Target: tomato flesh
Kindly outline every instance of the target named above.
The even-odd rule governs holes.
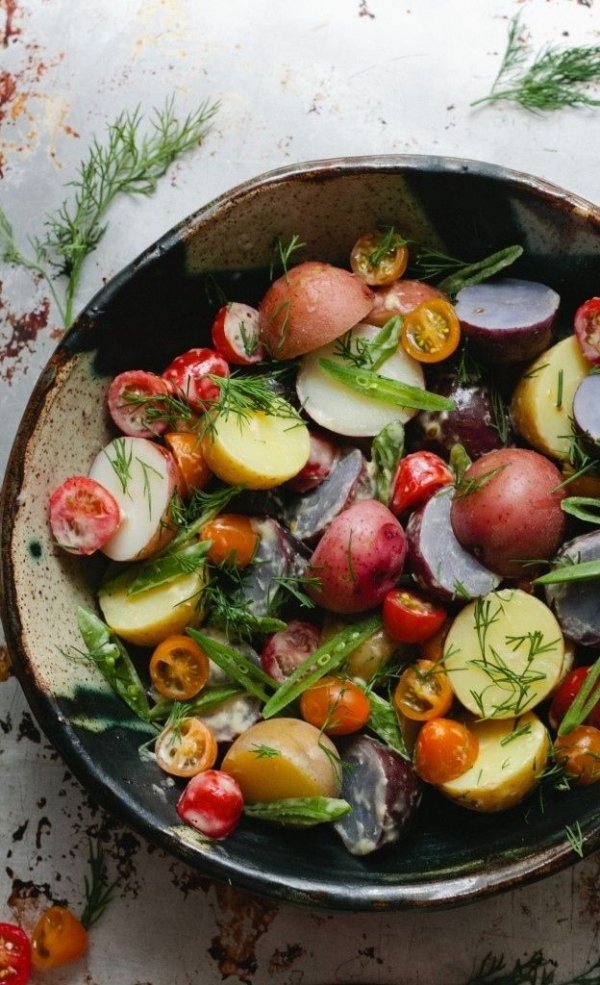
[[[212,473],[206,462],[200,438],[193,432],[175,431],[165,434],[164,439],[176,462],[183,482],[183,495],[187,497],[196,489],[203,489],[211,479]]]
[[[31,945],[27,935],[18,925],[0,922],[0,984],[5,985],[26,985],[30,978],[31,966]]]
[[[265,357],[265,350],[260,340],[259,327],[259,311],[247,305],[236,302],[232,302],[221,307],[217,313],[211,329],[212,342],[217,352],[230,363],[246,366],[261,362]]]
[[[332,677],[323,677],[303,692],[300,699],[300,709],[303,719],[329,735],[341,735],[350,734],[362,728],[366,723],[370,715],[370,704],[365,692],[351,681]]]
[[[400,515],[425,502],[440,489],[453,483],[454,479],[452,471],[443,459],[431,452],[425,451],[419,451],[410,454],[401,459],[394,480],[391,508],[394,513]]]
[[[448,676],[439,666],[430,661],[422,659],[402,673],[393,695],[394,703],[399,712],[407,718],[417,721],[424,721],[443,716],[450,710],[453,700],[453,693]]]
[[[391,229],[384,231],[376,231],[365,234],[358,239],[351,250],[350,263],[352,271],[369,285],[374,286],[389,285],[402,276],[406,269],[408,262],[408,248],[405,240]]]
[[[219,376],[225,378],[229,376],[229,366],[220,354],[209,348],[193,348],[175,358],[163,373],[162,378],[174,388],[178,397],[186,401],[192,409],[202,413],[207,409],[207,405],[219,398],[220,392],[219,385],[212,380],[210,376]]]
[[[439,717],[426,721],[420,730],[415,744],[414,759],[416,771],[424,781],[434,784],[443,784],[460,776],[474,764],[479,750],[478,738],[462,723],[456,720]]]
[[[155,689],[163,696],[173,700],[186,701],[197,695],[205,685],[208,679],[210,666],[208,658],[199,645],[189,637],[184,635],[175,635],[167,638],[158,645],[152,655],[149,668],[150,676]]]
[[[234,777],[224,771],[208,769],[192,778],[181,795],[176,806],[177,813],[183,821],[210,838],[219,839],[226,837],[234,831],[238,824],[243,811],[244,801],[241,789]]]
[[[215,564],[228,564],[238,568],[243,568],[249,564],[255,553],[259,538],[253,527],[252,522],[248,517],[232,514],[221,514],[202,528],[200,535],[202,540],[212,542],[208,552],[208,559]]]
[[[155,748],[156,761],[160,768],[173,775],[183,777],[191,777],[212,767],[216,761],[218,753],[217,741],[211,730],[198,718],[188,717],[172,725],[167,725],[156,739]]]
[[[160,398],[168,395],[169,391],[166,381],[156,374],[140,370],[130,370],[117,375],[109,387],[107,398],[109,412],[116,426],[127,436],[135,437],[152,438],[164,432],[167,426],[164,403]]]
[[[401,341],[406,352],[416,360],[426,363],[435,363],[445,360],[457,349],[460,339],[460,323],[452,305],[443,298],[435,298],[422,303],[413,311],[406,315],[401,332]]]
[[[563,767],[568,778],[575,786],[588,786],[600,781],[600,730],[590,725],[580,725],[564,736],[557,738],[554,744],[554,754],[557,764]]]
[[[77,555],[89,555],[102,548],[117,530],[121,522],[121,511],[112,494],[96,481],[86,476],[71,476],[52,493],[49,503],[49,513],[51,530],[56,541],[64,550]]]
[[[575,334],[583,356],[594,365],[600,364],[600,297],[593,297],[582,304],[575,313],[574,322]]]
[[[32,933],[32,961],[36,969],[44,970],[56,967],[78,960],[86,952],[88,941],[87,932],[75,915],[63,906],[52,906],[41,915]]]
[[[390,637],[397,642],[410,644],[415,643],[422,643],[434,635],[442,626],[446,620],[447,616],[445,609],[430,602],[414,592],[401,589],[393,589],[384,597],[382,612],[384,628]]]

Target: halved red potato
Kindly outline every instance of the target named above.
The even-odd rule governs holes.
[[[374,290],[373,306],[365,320],[371,324],[381,327],[391,318],[397,315],[406,315],[425,301],[445,296],[437,288],[425,282],[411,279],[400,279],[385,287]]]

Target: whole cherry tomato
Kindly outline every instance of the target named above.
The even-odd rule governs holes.
[[[181,819],[208,837],[216,839],[224,838],[233,832],[237,826],[242,815],[244,803],[241,789],[237,781],[229,774],[223,771],[209,769],[192,778],[181,795],[176,806],[177,812]]]
[[[205,723],[195,717],[187,717],[172,725],[167,725],[156,739],[155,750],[156,761],[160,768],[172,775],[183,777],[191,777],[212,767],[217,759],[218,749],[215,736]]]
[[[89,555],[102,548],[116,531],[121,522],[121,512],[118,504],[110,492],[93,479],[86,476],[72,476],[66,480],[52,493],[49,503],[49,515],[52,532],[57,544],[69,553],[80,555]]]
[[[108,390],[107,399],[109,412],[115,424],[126,436],[152,438],[166,431],[167,423],[163,398],[169,394],[169,387],[165,380],[156,374],[141,370],[130,370],[117,375],[113,380]]]
[[[213,344],[218,353],[230,363],[238,365],[249,365],[257,363],[265,358],[265,350],[260,340],[259,329],[259,314],[258,310],[244,304],[236,302],[230,302],[219,309],[212,326],[211,332]]]
[[[350,680],[325,676],[304,691],[300,699],[300,711],[303,719],[329,735],[345,735],[359,730],[365,725],[370,715],[370,703],[364,692]]]
[[[37,922],[32,935],[32,961],[37,970],[45,970],[78,960],[87,951],[88,937],[86,930],[74,914],[63,906],[52,906],[43,913]]]
[[[405,273],[408,262],[408,249],[406,240],[391,227],[386,230],[375,231],[365,234],[358,239],[351,250],[350,263],[352,271],[369,285],[373,286],[391,284]]]
[[[600,297],[593,297],[582,304],[575,313],[574,324],[575,333],[579,346],[584,357],[593,364],[600,364]]]
[[[212,473],[206,462],[199,436],[192,432],[175,431],[164,434],[164,439],[178,466],[183,483],[183,495],[188,496],[196,489],[203,489],[211,479]]]
[[[406,669],[401,675],[393,695],[394,703],[400,713],[411,720],[424,721],[443,716],[449,711],[453,701],[453,693],[448,676],[438,664],[422,659]]]
[[[242,568],[249,564],[255,553],[258,542],[258,535],[253,528],[251,519],[242,515],[228,514],[221,514],[201,528],[200,539],[213,542],[208,552],[208,559],[215,564],[229,564],[238,568]]]
[[[414,592],[403,589],[392,589],[385,597],[383,602],[382,613],[384,627],[389,636],[397,642],[409,644],[416,643],[422,643],[434,635],[446,621],[447,613],[442,607],[434,604]]]
[[[391,507],[393,512],[399,515],[404,513],[427,500],[442,487],[453,483],[454,479],[452,471],[443,459],[431,452],[425,451],[419,451],[410,454],[401,459],[395,476]]]
[[[197,695],[207,682],[210,668],[208,657],[197,643],[187,635],[173,635],[162,641],[156,648],[151,656],[149,668],[150,676],[155,689],[163,696],[173,700],[186,701]]]
[[[589,666],[581,666],[568,673],[558,687],[553,696],[549,711],[549,722],[553,729],[557,730],[583,684],[589,671]],[[600,729],[600,680],[596,685],[594,690],[598,693],[598,702],[592,709],[586,720],[588,724]]]
[[[201,413],[205,411],[209,403],[218,399],[220,394],[219,386],[210,377],[219,376],[225,378],[229,376],[229,366],[220,354],[209,348],[193,348],[175,358],[163,373],[162,378],[174,388],[177,397],[187,402],[191,408]]]
[[[462,723],[453,719],[438,717],[424,723],[420,730],[415,744],[414,759],[416,772],[425,781],[434,784],[441,784],[455,779],[471,767],[477,758],[479,747],[477,736]]]
[[[0,982],[4,985],[26,985],[29,980],[31,968],[31,946],[28,936],[19,926],[9,923],[0,922]]]
[[[570,781],[577,786],[588,786],[600,780],[600,729],[587,725],[580,725],[567,734],[556,739],[554,746],[554,756],[558,765],[563,767]]]
[[[401,343],[406,352],[415,359],[424,363],[436,363],[446,359],[457,349],[460,339],[460,323],[452,305],[442,297],[422,302],[416,309],[405,316],[401,332]]]

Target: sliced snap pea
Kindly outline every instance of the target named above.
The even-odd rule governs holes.
[[[261,701],[266,702],[270,699],[265,688],[271,688],[275,686],[275,681],[268,675],[237,650],[211,638],[194,629],[190,628],[186,631],[201,647],[210,659],[243,688]]]
[[[517,244],[503,249],[481,260],[463,267],[448,276],[437,284],[438,289],[448,295],[456,295],[462,288],[480,283],[495,275],[508,266],[514,263],[523,253],[523,248]]]
[[[371,456],[375,473],[376,498],[386,506],[391,502],[394,480],[398,465],[404,450],[404,426],[398,419],[385,426],[374,438],[371,447]]]
[[[205,687],[197,697],[190,701],[182,704],[185,717],[193,717],[200,714],[208,714],[228,700],[247,694],[244,689],[234,684],[222,684]],[[162,699],[153,706],[150,712],[150,720],[155,721],[166,721],[171,713],[176,702],[169,699]]]
[[[332,359],[320,358],[319,366],[330,376],[354,390],[377,401],[401,408],[408,408],[420,410],[452,410],[455,406],[454,402],[447,398],[412,385],[403,383],[380,375],[370,369],[346,366]]]
[[[140,565],[127,593],[129,596],[136,595],[173,580],[186,573],[191,573],[199,568],[203,563],[210,546],[209,542],[200,541],[178,552],[157,557]]]
[[[534,579],[532,584],[549,584],[571,582],[588,580],[600,578],[600,559],[576,563],[566,563]]]
[[[345,800],[341,799],[315,796],[303,798],[288,798],[272,801],[245,805],[244,812],[247,816],[264,820],[301,827],[309,827],[321,823],[334,821],[350,812],[352,806]]]
[[[110,686],[142,720],[149,721],[150,711],[146,692],[133,663],[121,641],[112,633],[107,625],[92,611],[80,605],[77,610],[77,620],[79,629],[87,650],[87,656],[98,668]]]
[[[369,369],[376,371],[398,349],[403,321],[401,316],[397,315],[386,322],[377,335],[367,346],[365,351],[367,360],[366,364]]]
[[[562,499],[561,506],[563,511],[583,521],[596,524],[600,523],[600,499],[592,497],[577,496],[573,496]]]

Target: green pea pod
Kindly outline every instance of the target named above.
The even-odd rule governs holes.
[[[548,584],[572,582],[588,580],[600,578],[600,558],[585,562],[564,564],[545,574],[538,577],[533,580],[533,584]]]
[[[194,717],[195,715],[208,714],[230,699],[246,694],[245,690],[234,684],[222,684],[205,687],[198,696],[191,701],[182,704],[184,717]],[[150,721],[167,721],[176,702],[168,699],[162,699],[155,704],[150,712]]]
[[[492,277],[508,266],[514,263],[523,253],[523,248],[517,244],[503,249],[481,260],[463,267],[448,276],[436,285],[446,295],[455,296],[462,288],[480,283]]]
[[[370,716],[367,725],[385,744],[399,753],[407,760],[411,760],[398,720],[395,710],[390,701],[373,692],[367,692],[371,708]]]
[[[217,665],[244,689],[263,702],[268,702],[269,696],[265,688],[271,688],[275,686],[275,681],[260,668],[238,651],[189,627],[187,632],[202,648],[210,659],[214,661]]]
[[[580,689],[566,713],[558,729],[558,736],[561,737],[570,733],[573,729],[582,724],[598,702],[596,690],[596,684],[600,675],[600,658],[598,658],[588,671]]]
[[[382,627],[380,616],[371,616],[361,622],[348,626],[332,637],[304,661],[296,669],[279,687],[265,705],[262,716],[266,719],[272,717],[292,702],[305,690],[322,677],[339,668],[350,653]]]
[[[109,628],[95,613],[83,606],[77,608],[77,620],[79,629],[87,650],[87,656],[97,667],[107,682],[118,696],[122,698],[134,713],[142,720],[150,721],[150,710],[145,690],[133,663],[121,641],[111,632]]]
[[[465,473],[472,463],[472,461],[463,445],[459,443],[454,443],[450,451],[449,463],[455,477],[456,485],[461,485]]]
[[[127,596],[137,595],[173,580],[186,573],[190,573],[198,569],[203,563],[210,546],[208,542],[201,541],[187,547],[176,553],[158,556],[126,570],[115,578],[109,580],[103,584],[103,588],[108,589],[116,588],[120,584],[129,583]]]
[[[369,369],[376,371],[391,355],[397,351],[400,340],[402,325],[404,320],[401,315],[396,315],[386,322],[377,335],[367,346],[365,352],[366,360],[366,364]]]
[[[600,523],[600,499],[592,497],[577,496],[573,496],[562,499],[561,506],[563,511],[583,521],[598,524]]]
[[[398,419],[385,426],[374,438],[371,447],[371,454],[375,475],[375,482],[376,498],[385,505],[388,506],[391,500],[395,475],[404,450],[404,426]]]
[[[455,406],[454,402],[447,398],[412,385],[403,383],[380,375],[369,369],[346,366],[332,359],[320,358],[319,365],[328,375],[352,389],[379,402],[400,408],[408,408],[420,410],[452,410]]]
[[[346,800],[319,796],[302,798],[288,798],[245,805],[244,812],[246,816],[259,819],[297,827],[310,827],[321,823],[332,822],[350,812],[351,806]]]

